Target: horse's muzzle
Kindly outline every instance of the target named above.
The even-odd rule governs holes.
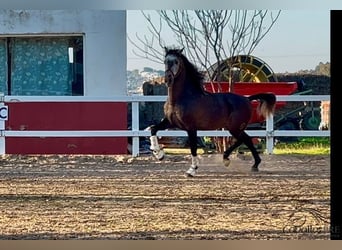
[[[174,80],[174,75],[172,71],[171,70],[167,70],[165,73],[165,80],[168,87],[169,87],[173,84]]]

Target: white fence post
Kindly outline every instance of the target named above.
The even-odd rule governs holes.
[[[0,93],[0,155],[4,155],[6,153],[5,146],[5,133],[4,135],[5,127],[5,121],[7,120],[8,116],[8,110],[7,106],[4,105],[4,93]]]
[[[139,149],[140,151],[139,142],[139,101],[134,99],[133,98],[132,105],[132,130],[134,134],[132,137],[132,156],[135,157],[139,156]]]
[[[268,154],[272,154],[273,153],[274,143],[274,118],[272,113],[266,120],[266,151]]]

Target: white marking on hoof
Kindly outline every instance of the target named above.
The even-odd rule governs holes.
[[[165,155],[163,149],[161,149],[158,143],[158,141],[157,136],[153,135],[155,136],[151,136],[150,139],[151,144],[150,149],[151,149],[153,154],[158,160],[162,160],[163,159]]]
[[[191,155],[192,162],[190,167],[186,172],[186,176],[190,177],[194,177],[196,173],[196,171],[198,168],[199,163],[199,159],[198,156],[195,156]]]
[[[229,167],[229,166],[231,162],[229,159],[224,159],[223,162],[225,167]]]
[[[186,176],[189,177],[194,177],[196,174],[196,170],[199,168],[196,166],[191,166],[186,172]]]
[[[199,164],[199,160],[198,156],[192,156],[191,154],[191,157],[192,161],[191,166],[197,168],[197,167]]]
[[[150,139],[151,146],[150,147],[151,150],[156,151],[160,150],[160,148],[158,142],[157,136],[153,135],[155,136],[151,136]]]
[[[162,150],[153,150],[152,152],[155,157],[159,160],[162,160],[163,159],[165,155],[164,150],[160,149]]]

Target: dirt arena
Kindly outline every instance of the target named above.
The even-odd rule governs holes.
[[[8,155],[0,157],[0,239],[197,239],[329,239],[330,211],[330,156],[272,155],[263,155],[259,173],[249,172],[253,160],[247,155],[233,156],[231,165],[227,168],[222,165],[221,155],[203,155],[198,174],[195,178],[185,177],[184,173],[190,165],[190,156],[168,155],[162,163],[149,156],[133,158],[129,156],[72,156],[68,155],[48,156],[28,156]]]

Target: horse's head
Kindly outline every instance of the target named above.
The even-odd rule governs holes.
[[[168,86],[169,87],[173,84],[174,80],[180,73],[183,69],[184,67],[184,63],[182,57],[182,55],[183,49],[169,49],[165,47],[165,62],[164,60],[165,66],[165,79]]]
[[[202,93],[204,92],[202,82],[203,84],[203,76],[201,72],[197,70],[196,66],[189,61],[183,53],[184,48],[180,49],[171,49],[165,48],[165,80],[168,87],[171,87],[176,81],[178,86],[183,86],[182,89],[186,88],[188,89],[190,88],[192,92],[197,90]]]

